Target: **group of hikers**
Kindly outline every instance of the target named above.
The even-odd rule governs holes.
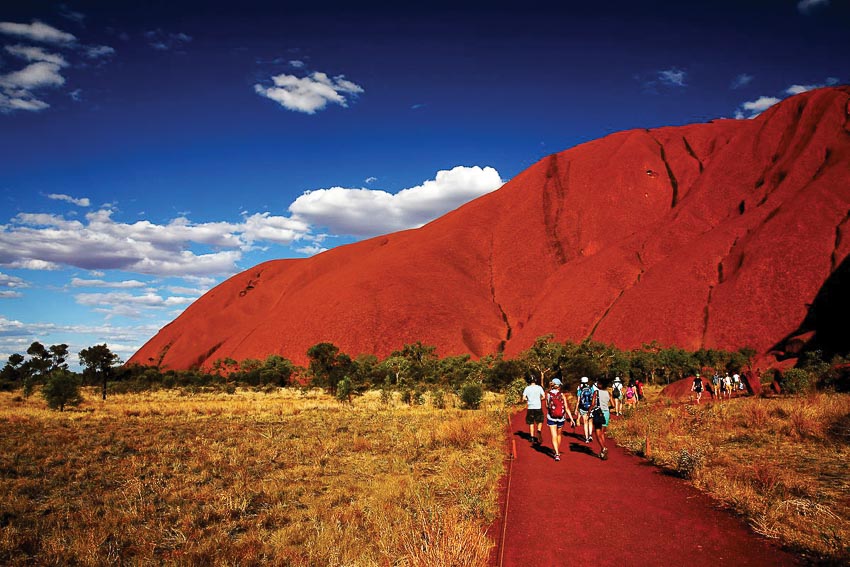
[[[638,380],[633,380],[625,387],[619,377],[615,377],[609,392],[607,380],[601,379],[592,384],[587,376],[581,378],[576,393],[576,403],[571,411],[568,397],[564,390],[562,381],[557,377],[551,379],[548,391],[544,390],[537,376],[530,376],[530,383],[523,392],[523,398],[527,404],[526,420],[532,445],[542,446],[543,425],[544,419],[549,428],[555,460],[560,462],[562,434],[562,430],[568,419],[573,429],[580,423],[584,434],[584,442],[591,445],[595,431],[599,450],[597,456],[603,460],[607,460],[608,450],[606,440],[606,429],[610,421],[612,413],[617,416],[622,415],[626,408],[636,406],[643,397],[643,384]]]
[[[711,392],[712,397],[716,400],[720,400],[724,398],[729,399],[734,396],[736,392],[741,392],[745,390],[745,385],[739,374],[735,372],[731,377],[727,371],[724,376],[720,376],[719,372],[715,372],[710,380]],[[697,371],[694,378],[691,390],[694,395],[693,397],[698,405],[701,402],[702,394],[707,388],[706,382]]]

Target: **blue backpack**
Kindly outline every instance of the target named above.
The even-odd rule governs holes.
[[[579,408],[586,411],[590,409],[592,401],[593,396],[593,392],[590,386],[582,386],[582,387],[579,393]]]

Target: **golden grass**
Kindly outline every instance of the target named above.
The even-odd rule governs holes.
[[[649,440],[651,461],[690,479],[693,483],[747,518],[756,532],[780,541],[789,548],[815,558],[841,564],[850,562],[850,475],[847,468],[850,461],[850,395],[816,394],[807,397],[765,398],[740,398],[714,403],[677,405],[654,398],[622,420],[614,420],[610,429],[617,442],[642,455]]]
[[[60,413],[46,410],[39,395],[25,400],[10,394],[0,394],[0,563],[7,565],[52,564],[105,565],[114,563],[188,565],[485,565],[493,543],[486,532],[497,514],[498,479],[503,472],[504,414],[493,398],[479,411],[381,404],[377,393],[370,393],[348,406],[321,393],[286,390],[263,393],[238,390],[235,394],[182,395],[169,391],[113,396],[103,403],[94,392],[87,392],[80,410]]]

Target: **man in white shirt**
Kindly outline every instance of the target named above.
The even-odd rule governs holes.
[[[542,407],[545,396],[545,392],[538,382],[538,378],[532,375],[530,384],[523,390],[523,399],[527,401],[527,405],[526,422],[529,426],[530,437],[533,444],[539,444],[541,441],[543,421],[543,411]],[[537,427],[537,433],[535,436],[535,423]]]

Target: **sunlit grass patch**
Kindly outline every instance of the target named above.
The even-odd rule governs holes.
[[[428,404],[411,406],[392,400],[385,404],[376,391],[345,405],[317,391],[290,390],[266,392],[202,393],[180,395],[166,391],[111,396],[105,403],[89,391],[81,408],[61,413],[45,410],[37,397],[15,400],[9,395],[0,395],[0,499],[4,504],[0,534],[0,564],[67,564],[98,565],[122,561],[139,564],[426,565],[484,565],[492,543],[485,532],[497,514],[497,485],[503,470],[504,416],[496,399],[485,400],[486,410],[465,411],[451,407],[439,411]]]

